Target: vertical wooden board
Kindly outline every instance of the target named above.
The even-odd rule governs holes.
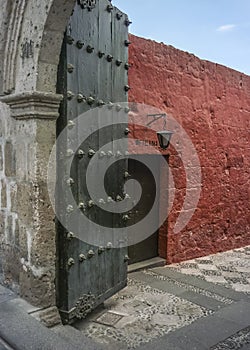
[[[98,72],[99,82],[99,98],[106,102],[106,103],[111,102],[113,98],[112,93],[112,86],[110,82],[113,66],[113,62],[107,62],[108,55],[113,55],[112,49],[111,36],[111,31],[112,11],[111,13],[107,11],[107,6],[111,4],[108,0],[99,1],[99,22],[98,45],[99,45],[98,49],[98,53],[105,54],[101,57],[102,58],[98,57],[99,61],[99,68]]]
[[[65,74],[64,72],[65,78],[64,91],[63,91],[65,98],[65,109],[67,116],[65,114],[63,124],[66,129],[66,133],[67,137],[64,141],[64,145],[62,145],[61,159],[63,160],[64,165],[58,174],[60,179],[61,185],[61,190],[59,193],[60,208],[61,206],[64,211],[68,205],[72,204],[64,193],[64,189],[66,185],[66,181],[69,175],[65,173],[65,165],[72,160],[71,157],[67,157],[67,151],[72,148],[71,141],[70,133],[67,127],[67,123],[68,119],[72,119],[77,115],[73,94],[71,100],[68,99],[67,96],[69,89],[73,93],[72,88],[71,90],[72,85],[73,77],[68,74],[67,67],[67,58],[71,59],[69,47],[70,45],[66,43],[65,53],[64,51],[65,56],[66,66],[64,63]],[[60,250],[59,255],[64,257],[60,259],[60,269],[59,273],[63,276],[58,277],[62,280],[66,279],[66,287],[65,294],[63,292],[63,299],[62,303],[63,305],[67,304],[67,308],[70,308],[71,292],[71,281],[72,279],[67,262],[70,257],[74,257],[75,247],[66,239],[67,231],[60,226],[60,233],[61,237],[59,237],[60,242],[59,247]],[[77,165],[73,160],[71,171],[71,177],[75,179],[77,178]],[[72,190],[77,197],[77,192],[75,187],[72,187]],[[65,213],[66,217],[66,221],[69,214]],[[69,35],[68,30],[67,33]]]
[[[125,20],[127,19],[127,15],[123,13],[117,8],[115,7],[113,12],[112,31],[112,42],[113,50],[115,54],[116,60],[120,60],[122,62],[120,66],[117,66],[115,61],[114,63],[113,76],[112,78],[113,82],[113,88],[112,95],[116,102],[127,102],[128,98],[128,94],[124,89],[127,84],[128,78],[128,72],[125,68],[125,64],[127,63],[128,59],[128,47],[125,46],[125,42],[128,38],[128,28],[125,24]],[[117,15],[122,15],[120,20],[117,19]]]
[[[94,110],[92,110],[93,116],[93,120],[98,120],[99,113],[97,109],[97,105],[99,100],[99,91],[100,93],[98,78],[99,65],[98,50],[99,40],[98,36],[99,30],[99,3],[97,2],[96,6],[93,13],[91,15],[93,20],[91,23],[91,29],[89,35],[90,46],[92,46],[94,50],[91,54],[86,51],[87,55],[91,56],[91,63],[89,66],[88,77],[91,81],[89,83],[90,88],[89,95],[94,97],[96,101],[93,105]],[[88,293],[94,294],[96,298],[99,293],[98,288],[99,270],[98,261],[99,263],[98,254],[98,246],[88,246],[95,253],[94,257],[88,260],[88,268],[87,272],[88,276],[82,276],[83,283],[82,289],[84,286],[84,281],[87,277],[89,281],[89,288]],[[97,152],[99,145],[98,138],[99,140],[99,131],[97,130],[90,138],[90,142],[89,147]],[[96,205],[89,209],[89,216],[88,216],[91,221],[96,222],[98,214],[98,210]],[[98,238],[97,236],[98,232],[92,231],[94,230],[89,230],[90,235],[95,242]],[[86,169],[82,172],[86,176]],[[88,195],[88,200],[92,199]],[[93,180],[95,175],[97,174],[93,174]],[[88,170],[90,167],[88,164]],[[96,123],[93,125],[97,126]]]
[[[109,62],[108,60],[108,56],[113,56],[111,38],[111,25],[112,13],[107,12],[107,8],[110,3],[108,0],[99,1],[99,14],[100,12],[99,21],[99,52],[104,54],[102,58],[99,58],[99,72],[98,79],[100,84],[99,89],[100,98],[107,103],[111,102],[113,101],[111,80],[113,67],[113,61]],[[104,253],[100,255],[100,271],[99,286],[100,294],[113,287],[112,272],[113,268],[112,259],[112,250],[106,249]],[[110,132],[110,128],[106,128],[99,133],[99,147],[107,144],[112,141],[112,132]],[[99,211],[99,217],[103,224],[108,226],[112,226],[112,214],[107,212]],[[108,182],[107,185],[107,195],[105,199],[107,202],[107,197],[111,195],[112,187],[112,183]],[[101,162],[106,165],[109,161],[106,156]],[[111,115],[107,107],[105,109],[107,118]],[[100,118],[102,118],[102,112],[100,112]],[[105,242],[105,248],[107,248],[107,242]]]
[[[83,9],[79,6],[76,9],[77,14],[72,16],[76,18],[77,25],[75,34],[78,42],[78,40],[83,41],[84,45],[81,49],[78,49],[78,65],[79,69],[78,76],[80,84],[78,89],[86,94],[86,97],[93,96],[97,96],[98,92],[96,89],[97,88],[96,79],[97,55],[98,39],[98,23],[99,11],[97,6],[90,11],[89,12],[87,8]],[[94,50],[92,52],[88,52],[88,46]]]
[[[77,106],[75,102],[76,89],[75,88],[75,82],[77,75],[76,67],[77,57],[72,39],[74,39],[75,25],[71,16],[66,34],[67,36],[67,46],[66,55],[67,65],[70,64],[74,66],[74,69],[72,73],[67,72],[67,89],[66,94],[72,94],[71,100],[67,98],[67,117],[68,121],[77,118]],[[74,238],[71,242],[66,239],[65,240],[67,243],[67,254],[65,257],[65,268],[68,273],[68,308],[71,309],[72,305],[72,300],[74,300],[74,293],[72,293],[75,277],[76,269],[69,267],[67,262],[71,258],[75,260],[76,258],[75,254],[77,247],[77,242]],[[77,196],[77,163],[74,158],[71,169],[71,176],[75,183],[74,187],[72,187],[72,191],[75,197]],[[66,151],[72,149],[71,144],[73,137],[74,129],[71,133],[68,129],[67,132],[67,147]],[[66,162],[71,162],[71,157],[66,158]],[[65,199],[67,200],[66,207],[71,204],[67,198]],[[70,214],[66,212],[66,216],[70,216]]]
[[[92,91],[91,90],[90,95],[96,97],[96,104],[94,105],[95,109],[99,100],[100,102],[100,93],[99,74],[99,70],[100,64],[98,55],[99,37],[99,31],[100,29],[99,24],[100,12],[99,5],[98,1],[95,10],[95,15],[94,24],[92,23],[91,41],[93,42],[94,51],[94,55],[92,61],[92,67],[93,67],[91,87]],[[97,287],[99,278],[99,266],[98,247],[91,246],[92,250],[94,250],[96,255],[93,259],[89,267],[88,273],[90,274],[90,288],[91,292],[97,296],[99,295],[99,291]],[[99,130],[91,140],[92,143],[91,147],[97,151],[99,147],[99,141],[98,143],[99,134]],[[92,213],[90,217],[91,220],[96,221],[98,214],[98,210],[96,206],[92,209]],[[98,240],[97,236],[98,232],[91,232],[92,237],[97,241]],[[98,117],[98,110],[95,111],[95,116]]]
[[[91,96],[95,98],[96,84],[96,66],[97,62],[96,55],[97,40],[98,40],[96,33],[98,30],[97,26],[98,24],[98,9],[94,8],[91,12],[84,8],[78,18],[78,40],[82,40],[84,44],[84,48],[80,49],[78,66],[79,71],[78,75],[79,83],[79,92],[87,98]],[[79,252],[85,255],[86,259],[81,265],[78,281],[78,290],[79,296],[91,293],[93,284],[94,286],[92,267],[95,257],[90,259],[88,257],[88,252],[91,250],[96,250],[86,242],[79,241]],[[88,141],[84,143],[83,150],[86,154],[81,161],[78,174],[79,178],[78,185],[79,195],[82,201],[87,204],[90,198],[89,197],[85,181],[86,173],[89,163],[88,153],[89,149],[96,149],[96,146],[94,142],[94,137],[89,136]],[[81,111],[92,110],[92,105],[85,103],[81,104],[85,107],[80,106]],[[91,219],[95,216],[93,208],[88,210],[87,216]],[[79,227],[79,230],[90,231],[90,226],[86,223],[86,227]],[[93,48],[93,52],[88,52],[88,46]]]
[[[116,9],[114,6],[112,13],[112,21],[111,25],[112,27],[111,33],[112,35],[111,39],[112,51],[114,58],[113,68],[111,74],[111,81],[112,97],[115,104],[120,102],[116,95],[114,83],[114,78],[117,73],[116,68],[117,68],[115,63],[117,59],[117,54],[114,42],[114,38],[116,34],[114,31],[114,24],[116,20]],[[110,271],[111,275],[111,281],[113,285],[119,281],[117,265],[117,259],[119,255],[119,252],[117,248],[111,250],[112,255],[111,258],[112,270]],[[115,201],[118,195],[122,195],[118,192],[117,179],[113,175],[117,175],[117,165],[115,162],[112,166],[112,175],[110,176],[114,177],[112,183],[112,187],[113,197]],[[117,137],[116,133],[117,127],[115,124],[116,123],[117,105],[115,107],[112,111],[112,119],[113,125],[112,130],[112,140],[115,141]],[[117,243],[116,242],[116,236],[115,232],[117,225],[117,215],[113,214],[112,220],[113,234],[113,244]],[[112,151],[115,155],[116,150],[113,144]]]
[[[68,83],[68,89],[74,94],[74,98],[69,103],[69,109],[68,118],[72,118],[71,113],[76,119],[81,111],[77,99],[77,94],[81,92],[82,86],[81,75],[82,67],[81,62],[83,59],[84,54],[83,49],[78,49],[77,44],[78,40],[83,40],[81,31],[80,30],[83,20],[83,12],[77,4],[74,13],[71,17],[69,26],[68,27],[68,35],[74,39],[73,44],[68,45],[68,63],[72,64],[74,68],[73,73],[70,73]],[[81,289],[79,285],[79,281],[80,270],[84,270],[83,264],[79,264],[79,254],[82,250],[81,243],[77,238],[69,242],[68,255],[68,259],[72,257],[75,261],[75,265],[69,269],[69,309],[73,308],[78,299]],[[81,187],[80,178],[79,174],[81,170],[81,164],[79,159],[75,156],[74,163],[74,176],[72,176],[75,182],[76,188],[75,199],[78,204],[81,198],[79,190]],[[86,20],[86,27],[88,27],[88,20]],[[74,111],[72,112],[72,104],[74,107]],[[87,280],[84,285],[88,286]],[[74,137],[76,136],[74,132]],[[87,79],[85,79],[86,83]]]
[[[127,28],[124,23],[126,15],[116,8],[114,8],[112,26],[112,43],[115,59],[114,67],[112,77],[112,83],[113,97],[117,103],[127,102],[127,96],[124,88],[127,83],[127,72],[124,67],[124,66],[127,61],[128,50],[124,43],[128,36]],[[124,258],[127,251],[126,247],[121,249],[117,249],[114,253],[114,261],[116,261],[115,268],[115,276],[114,283],[117,284],[124,280],[124,276],[126,276],[127,267]],[[126,161],[120,161],[115,165],[114,170],[116,174],[116,190],[122,198],[124,196],[123,192],[124,180],[124,175],[126,168]],[[119,142],[120,139],[125,137],[124,133],[125,127],[115,124],[117,121],[117,116],[115,112],[114,116],[114,133],[118,141],[113,153],[121,152],[124,156],[126,149],[124,149],[124,142]],[[125,223],[122,218],[122,213],[119,217],[115,216],[114,219],[114,227],[123,227]],[[127,123],[127,115],[123,107],[118,113],[124,123]],[[121,65],[117,65],[117,61],[122,61]],[[117,15],[121,15],[122,16],[119,20]]]

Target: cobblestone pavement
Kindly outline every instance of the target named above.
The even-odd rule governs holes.
[[[105,304],[105,311],[98,313],[87,322],[83,322],[80,327],[84,334],[102,343],[111,344],[117,341],[119,345],[126,344],[129,348],[135,348],[144,343],[189,324],[198,319],[212,313],[213,312],[191,302],[143,284],[130,278],[128,287],[109,300]]]
[[[181,273],[200,277],[206,281],[226,286],[240,292],[250,293],[250,246],[247,247],[213,255],[207,256],[209,257],[200,258],[186,262],[172,265],[168,268],[175,269]]]
[[[201,324],[195,332],[202,333],[202,320],[214,322],[214,332],[210,329],[211,335],[207,334],[207,347],[202,347],[200,342],[197,348],[193,345],[184,345],[184,350],[205,349],[219,350],[234,349],[242,349],[238,346],[249,345],[250,332],[248,320],[248,314],[242,316],[243,321],[241,323],[241,317],[231,324],[229,319],[222,327],[226,328],[211,341],[211,336],[218,331],[218,323],[221,319],[215,315],[222,310],[228,318],[227,312],[234,318],[235,310],[243,309],[243,314],[246,306],[237,303],[241,303],[245,299],[248,308],[250,288],[250,246],[228,252],[169,266],[145,270],[129,274],[128,287],[123,290],[108,300],[103,308],[95,312],[86,320],[79,322],[75,325],[83,334],[101,344],[107,344],[116,349],[130,349],[139,348],[145,344],[150,344],[147,349],[151,349],[150,342],[167,336],[176,334],[176,341],[178,342],[178,332],[186,329],[189,334],[189,327]],[[182,349],[182,347],[168,347],[163,349]],[[228,326],[231,330],[226,332]]]

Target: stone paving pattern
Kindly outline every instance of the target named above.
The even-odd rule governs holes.
[[[59,325],[50,330],[36,320],[37,308],[28,304],[6,288],[0,286],[0,350],[16,349],[79,350],[85,349],[92,350],[126,350],[130,349],[145,350],[227,350],[231,349],[242,350],[250,350],[250,294],[246,288],[249,277],[249,247],[221,254],[174,265],[162,267],[157,267],[129,273],[128,287],[106,301],[104,307],[94,311],[87,319],[79,322],[72,327]],[[215,268],[208,267],[210,271],[234,272],[238,271],[240,278],[236,281],[225,277],[225,281],[219,283],[216,279],[212,282],[206,280],[207,272],[204,275],[201,260],[205,266],[215,266]],[[202,270],[201,274],[187,274],[190,265],[197,266],[196,271]]]
[[[129,349],[140,348],[144,344],[149,344],[149,350],[153,340],[162,339],[169,335],[178,334],[178,331],[187,329],[187,334],[189,326],[204,323],[206,330],[206,321],[214,323],[208,319],[222,310],[228,319],[225,331],[221,339],[219,334],[214,338],[218,345],[213,345],[212,350],[241,349],[240,347],[229,347],[239,344],[248,346],[249,338],[249,328],[241,329],[247,325],[244,315],[236,317],[236,321],[231,322],[229,314],[235,314],[235,310],[242,313],[246,307],[242,302],[249,303],[250,269],[250,246],[236,250],[165,267],[149,269],[129,274],[129,282],[127,287],[107,301],[104,308],[97,311],[86,320],[76,324],[76,328],[82,331],[84,335],[102,344],[107,344],[116,349]],[[199,342],[197,350],[210,348]],[[217,323],[221,323],[220,316],[214,318],[215,328]],[[184,349],[196,349],[188,345]],[[208,340],[207,344],[211,343],[211,335]],[[211,328],[209,333],[214,334]],[[170,344],[169,350],[173,349]]]
[[[95,317],[91,317],[91,321],[85,323],[80,326],[84,334],[102,343],[111,344],[115,341],[126,344],[129,349],[135,348],[144,343],[189,324],[198,319],[207,316],[213,312],[188,301],[180,298],[168,293],[152,288],[137,281],[130,279],[128,287],[110,299],[105,304],[105,309],[104,313],[116,313],[122,317],[116,323],[109,326],[98,322],[100,315]]]
[[[208,256],[209,257],[200,258],[177,264],[173,264],[168,268],[175,269],[181,273],[200,277],[206,281],[226,286],[240,292],[250,293],[250,246],[226,252]]]

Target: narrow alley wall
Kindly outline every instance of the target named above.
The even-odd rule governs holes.
[[[174,234],[174,226],[183,204],[186,191],[186,179],[183,165],[173,148],[169,149],[170,156],[169,161],[175,182],[175,198],[173,207],[167,221],[161,229],[161,235],[168,236],[165,240],[165,250],[161,245],[162,256],[166,256],[168,264],[250,244],[250,206],[249,202],[250,186],[249,168],[250,158],[249,134],[250,128],[250,77],[239,72],[217,64],[199,59],[193,55],[175,48],[131,35],[129,80],[131,88],[130,95],[130,101],[154,106],[173,116],[182,126],[191,138],[200,159],[202,176],[202,188],[199,203],[191,220],[186,227],[178,234]]]

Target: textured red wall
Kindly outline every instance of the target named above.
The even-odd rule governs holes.
[[[200,159],[202,175],[202,189],[198,206],[189,224],[178,235],[172,231],[182,206],[186,191],[185,174],[183,166],[174,149],[170,148],[170,164],[176,184],[175,202],[167,221],[160,231],[160,254],[167,257],[167,262],[171,263],[189,259],[250,244],[250,208],[249,204],[250,186],[249,170],[250,160],[249,132],[250,128],[250,77],[241,73],[220,65],[199,59],[193,55],[165,45],[131,35],[129,80],[131,88],[130,95],[130,101],[151,105],[162,109],[173,116],[184,128],[192,140]]]

